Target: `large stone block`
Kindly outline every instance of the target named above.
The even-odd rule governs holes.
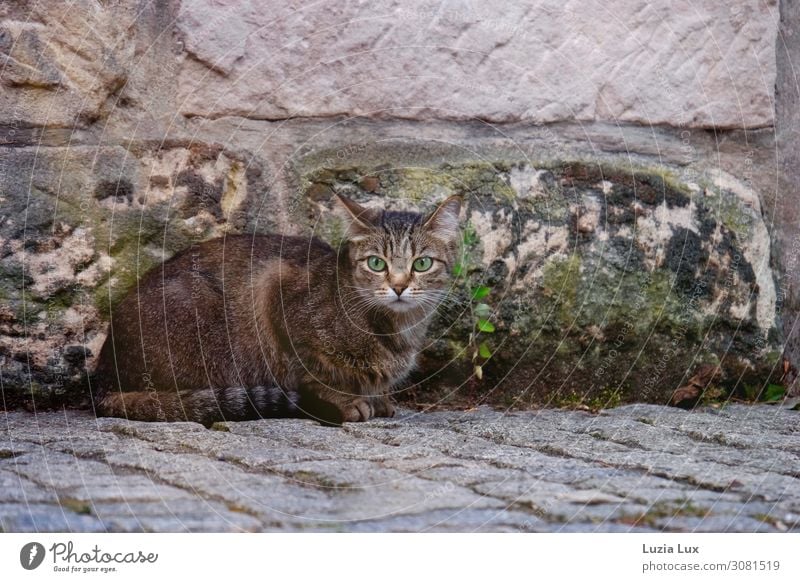
[[[681,166],[631,164],[630,159],[530,161],[485,157],[468,161],[442,163],[410,144],[353,146],[346,162],[340,163],[335,151],[317,151],[295,161],[296,181],[306,198],[292,206],[298,221],[305,221],[319,235],[334,242],[343,230],[330,208],[333,192],[342,192],[369,206],[411,207],[428,205],[456,192],[466,197],[463,255],[453,289],[454,303],[442,310],[432,329],[415,383],[405,389],[406,395],[427,402],[452,394],[512,405],[583,403],[597,408],[627,401],[667,402],[676,389],[689,383],[694,373],[719,367],[719,375],[704,378],[705,398],[762,396],[772,379],[780,377],[781,336],[777,326],[775,274],[770,265],[770,239],[756,193],[723,171],[702,172]],[[481,365],[482,379],[473,372],[475,364]]]
[[[182,3],[177,22],[188,56],[179,75],[179,101],[182,114],[215,117],[234,115],[266,119],[343,115],[421,119],[479,119],[494,122],[530,121],[540,123],[568,120],[601,120],[686,126],[748,128],[769,126],[773,120],[777,8],[775,0],[649,2],[645,0],[602,2],[544,0],[537,2],[509,2],[499,6],[443,2],[385,0],[367,3],[322,2],[301,4],[277,3],[264,11],[262,3],[236,0],[198,0]]]

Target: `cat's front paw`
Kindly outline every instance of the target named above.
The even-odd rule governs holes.
[[[374,417],[395,417],[395,407],[387,396],[383,397],[376,398],[372,401]]]
[[[373,410],[369,402],[361,397],[344,404],[340,408],[343,422],[360,422],[369,420],[373,415]]]

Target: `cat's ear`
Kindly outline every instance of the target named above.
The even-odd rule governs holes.
[[[374,231],[374,227],[370,221],[373,213],[349,198],[341,194],[335,193],[337,206],[342,211],[338,213],[346,219],[349,225],[347,236],[349,240],[357,241]]]
[[[458,236],[459,232],[459,219],[462,203],[462,197],[459,195],[453,195],[444,200],[431,214],[425,221],[424,226],[432,235],[447,241],[455,240]]]

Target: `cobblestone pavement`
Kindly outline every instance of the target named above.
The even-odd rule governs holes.
[[[630,405],[597,414],[556,410],[505,414],[484,408],[466,412],[400,413],[397,418],[328,429],[306,420],[273,420],[220,424],[209,430],[192,423],[151,424],[96,418],[84,411],[42,413],[11,412],[0,415],[0,527],[5,531],[528,531],[800,531],[800,413],[776,406],[731,406],[694,412],[648,405]]]

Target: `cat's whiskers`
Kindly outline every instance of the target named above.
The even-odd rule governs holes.
[[[338,298],[341,303],[347,303],[356,299],[368,297],[370,296],[360,292],[349,292],[348,294],[344,294],[339,296]]]
[[[347,312],[352,312],[360,310],[365,307],[373,307],[375,303],[372,298],[366,297],[356,297],[346,302],[342,302],[343,306]]]
[[[342,305],[347,313],[352,316],[358,314],[366,314],[381,306],[380,302],[376,301],[374,297],[366,296],[362,294],[358,294],[358,295],[342,301]]]
[[[341,292],[337,294],[340,300],[344,300],[349,299],[353,297],[369,297],[373,295],[374,291],[373,289],[361,287],[351,286],[343,286],[341,287],[349,290]]]

